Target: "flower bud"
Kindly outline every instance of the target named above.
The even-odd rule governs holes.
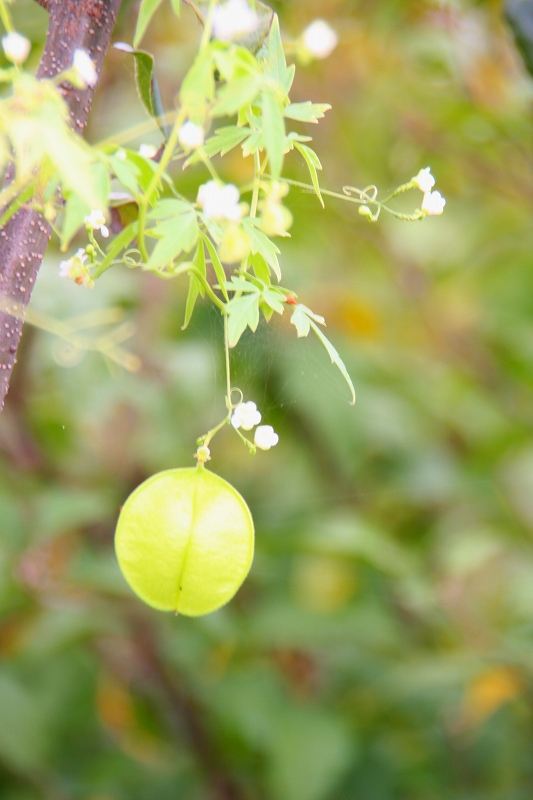
[[[25,62],[31,49],[31,43],[27,38],[15,31],[12,31],[2,38],[2,44],[6,58],[14,64],[19,65]]]

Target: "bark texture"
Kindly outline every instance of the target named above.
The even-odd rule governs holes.
[[[82,48],[89,52],[96,65],[99,75],[122,0],[36,0],[49,11],[49,27],[46,45],[38,72],[39,78],[51,77],[71,66],[75,49]],[[29,304],[32,290],[51,234],[50,227],[42,216],[33,210],[22,207],[0,231],[0,294],[25,307]],[[0,412],[3,407],[16,357],[23,322],[0,311]],[[92,101],[94,89],[79,90],[66,83],[61,88],[69,109],[74,130],[80,134],[85,127]]]

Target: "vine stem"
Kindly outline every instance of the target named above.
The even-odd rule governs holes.
[[[255,218],[257,214],[260,184],[260,172],[261,168],[259,151],[257,149],[254,154],[254,173],[253,190],[250,213],[250,218]]]
[[[201,42],[200,45],[200,52],[205,49],[208,44],[211,37],[212,29],[212,19],[214,10],[217,0],[210,0],[210,2],[207,15],[205,19]]]
[[[178,142],[179,131],[186,117],[186,110],[182,107],[176,118],[170,135],[156,170],[148,186],[145,194],[139,206],[139,213],[138,220],[139,224],[138,239],[138,246],[144,261],[146,262],[150,259],[146,248],[145,237],[146,215],[152,197],[157,188],[167,166],[168,166]]]
[[[230,364],[229,341],[228,321],[228,317],[226,313],[224,316],[224,339],[225,355],[226,377],[227,404],[228,410],[232,410],[231,395],[231,381]]]

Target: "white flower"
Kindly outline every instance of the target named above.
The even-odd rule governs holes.
[[[84,82],[87,86],[92,87],[96,85],[98,78],[95,63],[89,55],[84,49],[76,49],[74,53],[73,64],[73,68],[80,80]]]
[[[196,149],[200,147],[204,144],[204,131],[202,127],[195,124],[189,120],[181,126],[178,132],[178,142],[184,147],[190,149]]]
[[[426,167],[428,168],[421,169],[417,175],[411,181],[424,193],[431,192],[435,184],[435,179],[432,175],[430,171],[430,167]]]
[[[276,445],[279,440],[279,436],[274,431],[273,427],[269,425],[263,425],[265,426],[260,426],[256,429],[254,439],[255,445],[262,450],[267,450]]]
[[[228,184],[221,186],[215,181],[211,181],[200,186],[198,192],[197,201],[203,210],[206,217],[214,220],[227,219],[233,221],[237,221],[241,219],[243,211],[239,203],[240,196],[238,188],[232,184]]]
[[[25,37],[13,30],[2,38],[2,45],[7,59],[17,65],[22,64],[28,57],[31,47],[30,41]]]
[[[90,288],[94,287],[94,282],[91,278],[89,270],[85,265],[88,256],[85,250],[80,248],[72,258],[60,262],[59,276],[72,279],[79,285],[85,285]]]
[[[87,226],[94,230],[99,230],[102,236],[106,239],[109,235],[109,231],[105,224],[106,221],[103,213],[100,209],[91,211],[89,215],[85,217],[84,221]]]
[[[115,152],[115,157],[122,161],[128,160],[127,159],[127,154],[125,150],[121,148]]]
[[[442,215],[446,201],[438,191],[424,193],[421,209],[427,215]]]
[[[333,51],[338,43],[338,36],[331,26],[323,20],[317,19],[308,26],[304,31],[302,35],[303,42],[308,52],[317,59],[326,59]]]
[[[237,429],[242,428],[247,431],[250,430],[261,422],[261,414],[258,410],[256,404],[252,400],[244,403],[240,403],[234,410],[231,420],[232,425]]]
[[[148,159],[152,159],[158,153],[158,148],[151,144],[144,143],[140,145],[138,152],[141,156]]]
[[[237,38],[246,34],[251,33],[255,30],[258,24],[258,17],[246,0],[227,0],[227,2],[215,7],[212,19],[213,33],[215,38],[221,41],[232,41]]]

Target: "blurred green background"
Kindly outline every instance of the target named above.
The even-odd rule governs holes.
[[[120,268],[103,275],[93,292],[58,279],[59,252],[49,248],[31,307],[57,321],[104,308],[120,308],[134,337],[125,345],[142,360],[142,370],[130,374],[96,354],[83,355],[44,331],[27,326],[8,402],[0,421],[0,800],[531,800],[533,789],[533,87],[514,48],[499,2],[404,0],[287,0],[274,4],[287,37],[297,36],[317,16],[329,20],[342,39],[331,58],[298,70],[292,99],[332,103],[326,119],[309,130],[323,163],[322,184],[337,191],[344,184],[392,189],[429,164],[447,201],[444,216],[409,225],[383,216],[376,226],[357,216],[355,206],[330,200],[323,212],[313,196],[292,189],[287,200],[295,219],[290,240],[281,241],[284,283],[297,289],[301,301],[327,318],[330,337],[347,363],[358,392],[357,406],[349,407],[347,389],[318,344],[297,338],[286,318],[243,338],[234,355],[235,382],[280,434],[279,446],[252,459],[229,429],[215,439],[211,466],[244,494],[257,524],[257,552],[251,574],[233,602],[215,614],[193,620],[151,611],[132,595],[117,569],[112,536],[120,504],[138,483],[157,470],[192,465],[196,439],[223,414],[223,365],[220,317],[206,305],[199,307],[187,332],[181,330],[187,285]],[[88,137],[94,143],[145,121],[127,55],[111,51],[91,115]],[[179,21],[164,3],[143,42],[156,56],[163,97],[169,109],[200,37],[196,19],[187,8]],[[46,15],[32,0],[17,0],[13,7],[17,28],[34,40],[34,66],[45,38]],[[114,40],[131,41],[138,7],[124,4]],[[227,179],[246,183],[251,164],[233,155],[220,167]],[[176,170],[176,181],[192,198],[205,172]],[[306,180],[299,157],[288,156],[287,175]],[[158,133],[144,133],[131,143],[160,142]]]

